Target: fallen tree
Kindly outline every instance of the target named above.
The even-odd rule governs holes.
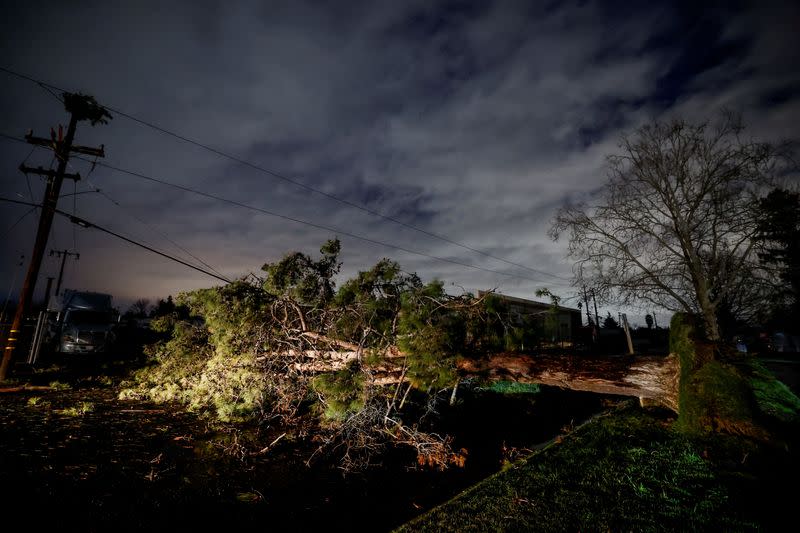
[[[448,438],[420,431],[409,414],[399,416],[413,390],[432,407],[459,379],[456,361],[502,347],[506,325],[487,297],[446,294],[440,281],[423,284],[415,274],[404,273],[396,263],[385,259],[334,290],[333,276],[338,272],[339,241],[329,241],[322,249],[319,260],[295,252],[276,263],[264,265],[265,277],[252,276],[221,287],[194,291],[180,296],[177,301],[187,309],[182,317],[175,313],[155,319],[152,326],[165,333],[166,340],[148,349],[152,365],[140,371],[121,397],[145,397],[154,401],[175,400],[224,422],[247,420],[293,424],[317,415],[327,447],[348,450],[344,455],[352,465],[390,441],[415,446],[423,464],[437,464],[456,459],[447,448]],[[203,320],[186,320],[191,315]]]
[[[177,298],[187,311],[169,314],[152,321],[166,336],[164,341],[149,348],[152,365],[140,371],[121,397],[144,397],[155,401],[176,400],[223,422],[254,420],[263,424],[279,423],[289,425],[317,420],[316,431],[324,449],[341,451],[348,469],[369,463],[369,457],[390,443],[415,447],[421,464],[440,465],[464,460],[449,448],[450,438],[421,430],[421,422],[439,403],[455,400],[460,383],[467,378],[484,382],[499,380],[541,384],[598,393],[639,397],[643,403],[658,403],[682,414],[685,408],[685,364],[676,357],[591,357],[584,355],[532,355],[521,352],[522,341],[530,347],[530,331],[520,332],[508,319],[508,313],[490,292],[481,296],[446,294],[440,281],[423,284],[416,275],[403,272],[397,264],[386,259],[335,289],[332,278],[338,271],[338,241],[327,242],[318,261],[294,252],[277,263],[264,265],[265,277],[252,276],[221,287],[193,291]]]

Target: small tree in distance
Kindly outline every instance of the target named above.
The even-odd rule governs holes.
[[[603,328],[608,329],[615,329],[619,328],[619,326],[618,322],[614,319],[613,318],[610,312],[608,312],[606,317],[604,318],[603,323]]]
[[[773,298],[772,319],[777,325],[797,331],[800,320],[800,192],[782,189],[775,189],[761,201],[760,205],[763,215],[760,221],[760,246],[759,257],[764,265],[782,282],[775,292]]]
[[[151,306],[149,299],[145,298],[140,298],[133,303],[129,309],[128,312],[129,315],[139,318],[143,318],[148,316],[148,312]]]
[[[710,340],[721,340],[720,315],[746,318],[766,302],[765,294],[775,280],[767,274],[758,259],[755,243],[759,228],[759,201],[783,174],[784,147],[751,140],[744,136],[744,129],[737,117],[724,112],[718,120],[692,124],[682,120],[646,125],[621,141],[622,154],[609,156],[609,181],[589,202],[564,206],[558,212],[551,229],[551,238],[556,239],[565,233],[569,236],[569,255],[577,261],[578,283],[590,285],[622,304],[652,303],[672,311],[688,312],[701,317],[705,336]]]

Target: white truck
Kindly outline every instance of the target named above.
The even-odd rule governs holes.
[[[102,353],[108,351],[116,338],[113,330],[117,321],[117,312],[113,309],[111,295],[102,293],[70,290],[65,290],[55,309],[57,313],[51,330],[53,337],[55,351],[66,354],[89,353]]]

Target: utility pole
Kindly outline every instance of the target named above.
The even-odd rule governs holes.
[[[104,147],[96,148],[72,146],[78,121],[88,120],[93,126],[99,123],[105,124],[111,116],[106,109],[99,105],[93,97],[81,94],[63,93],[62,95],[66,111],[71,115],[66,135],[62,136],[62,126],[58,127],[58,137],[52,128],[50,139],[34,137],[30,131],[25,137],[28,143],[46,147],[54,150],[58,163],[57,170],[19,166],[23,172],[40,174],[47,177],[47,183],[31,260],[21,292],[0,365],[0,380],[6,379],[20,335],[24,318],[30,308],[31,302],[53,220],[62,184],[64,178],[80,179],[79,174],[67,174],[66,169],[70,154],[74,152],[104,158]]]
[[[591,291],[592,297],[594,303],[595,317],[596,323],[599,327],[599,317],[596,299],[595,292],[593,288]]]
[[[61,258],[61,262],[59,274],[57,283],[56,287],[55,296],[59,296],[61,287],[65,263],[67,256],[74,256],[75,260],[79,260],[80,254],[76,252],[70,252],[66,249],[62,251],[50,250],[50,256],[56,255]]]
[[[584,302],[586,307],[587,325],[592,327],[593,323],[593,322],[589,305],[587,290],[585,285],[582,286],[583,292]]]
[[[621,313],[621,319],[627,341],[628,351],[630,355],[634,355],[634,350],[629,326],[626,313]]]
[[[49,307],[50,296],[52,285],[52,283],[54,279],[53,277],[47,277],[47,282],[44,299],[44,306],[46,311]]]

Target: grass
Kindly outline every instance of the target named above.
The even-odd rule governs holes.
[[[81,402],[77,405],[72,407],[56,410],[55,413],[65,416],[80,417],[85,415],[94,411],[95,407],[94,403],[88,402]]]
[[[786,424],[800,424],[800,399],[782,382],[778,380],[758,362],[753,360],[750,364],[751,370],[749,381],[758,409],[764,414]]]
[[[70,384],[58,381],[53,381],[49,383],[49,387],[54,390],[58,391],[67,390],[71,389],[72,387]]]
[[[672,429],[673,415],[661,410],[643,410],[630,404],[612,414],[597,418],[561,440],[485,480],[443,505],[401,527],[399,531],[592,531],[750,530],[780,525],[781,513],[788,516],[792,513],[791,491],[782,491],[781,483],[795,483],[791,472],[797,471],[798,460],[783,449],[774,449],[739,436],[690,437]]]
[[[28,398],[27,405],[31,407],[49,408],[52,402],[45,400],[41,397],[37,396],[32,396]]]
[[[540,392],[540,387],[538,384],[530,383],[522,383],[511,381],[498,381],[492,383],[484,389],[482,389],[501,394],[536,394]]]

